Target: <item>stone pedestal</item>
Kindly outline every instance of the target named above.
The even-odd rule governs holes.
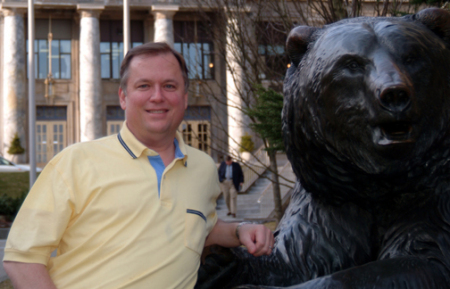
[[[174,45],[174,37],[173,18],[174,14],[179,10],[179,5],[152,5],[152,13],[154,17],[154,42],[167,42],[172,48]]]
[[[1,139],[3,143],[3,154],[7,159],[14,160],[20,163],[26,162],[26,154],[28,153],[27,144],[27,94],[26,61],[24,21],[24,15],[27,9],[11,8],[2,9],[4,17],[3,46],[3,86],[2,90],[3,98],[3,135]],[[20,138],[21,146],[26,149],[26,153],[15,157],[6,153],[16,132]]]
[[[80,26],[80,115],[80,141],[89,141],[103,136],[102,131],[102,117],[103,113],[102,108],[101,70],[100,55],[100,40],[99,19],[100,9],[88,9],[78,8],[81,15]]]

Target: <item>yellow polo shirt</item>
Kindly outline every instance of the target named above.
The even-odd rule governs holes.
[[[148,157],[158,155],[137,140],[124,124],[120,134],[89,142],[75,144],[65,149],[48,163],[30,192],[15,220],[6,243],[4,260],[31,263],[40,263],[46,265],[51,277],[58,288],[162,288],[193,288],[196,282],[201,253],[207,236],[217,221],[215,209],[219,188],[216,166],[209,156],[184,144],[181,135],[177,134],[180,149],[184,156],[173,161],[163,172],[158,197],[158,182],[154,168],[150,165]],[[51,252],[57,249],[57,257],[50,258]]]

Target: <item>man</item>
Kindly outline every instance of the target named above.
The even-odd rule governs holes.
[[[149,43],[130,50],[121,65],[120,103],[126,114],[126,121],[119,134],[90,142],[79,143],[67,148],[48,163],[30,192],[17,217],[10,232],[5,250],[4,267],[16,288],[193,288],[196,281],[202,247],[214,244],[230,247],[244,244],[254,256],[270,254],[273,243],[273,234],[262,226],[226,223],[216,219],[215,202],[219,190],[217,176],[214,172],[215,165],[209,156],[184,144],[181,135],[175,131],[182,120],[188,97],[187,93],[188,83],[186,66],[182,57],[165,43]],[[56,249],[57,256],[50,259],[50,254]]]
[[[221,190],[223,192],[227,207],[229,211],[227,215],[232,215],[235,219],[237,208],[237,196],[244,181],[244,176],[241,167],[238,163],[232,161],[231,156],[227,156],[225,161],[222,162],[219,168],[218,172]]]

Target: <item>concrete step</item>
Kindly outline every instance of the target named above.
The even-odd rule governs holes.
[[[223,197],[220,198],[217,203],[217,213],[219,218],[225,221],[230,221],[257,220],[271,218],[273,218],[273,213],[274,207],[272,185],[270,178],[271,172],[266,172],[262,177],[258,179],[252,187],[248,190],[246,194],[239,194],[237,202],[237,216],[234,218],[227,216],[228,210]],[[286,156],[278,153],[277,158],[278,171],[281,175],[291,181],[295,181],[295,176],[289,163]],[[288,201],[290,188],[295,185],[280,178],[280,183],[290,185],[287,187],[282,185],[280,188],[282,200],[283,199]]]

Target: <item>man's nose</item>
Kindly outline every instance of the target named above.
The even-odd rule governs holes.
[[[155,86],[152,92],[151,91],[151,96],[150,100],[154,102],[161,102],[163,99],[163,91],[161,86],[157,85],[155,85]]]

